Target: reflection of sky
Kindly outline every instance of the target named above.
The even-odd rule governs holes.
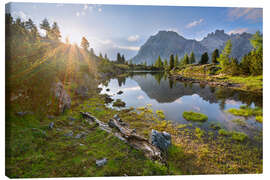
[[[136,81],[130,78],[126,78],[125,84],[120,87],[117,79],[113,79],[109,82],[107,87],[103,87],[102,93],[106,93],[113,96],[113,99],[121,99],[126,103],[127,107],[139,107],[144,106],[147,104],[151,104],[154,110],[163,110],[165,114],[167,120],[170,120],[181,123],[191,123],[185,120],[182,116],[183,111],[191,111],[205,113],[208,117],[207,123],[200,124],[196,123],[195,124],[203,128],[208,126],[212,122],[218,122],[224,127],[230,130],[244,130],[232,121],[232,119],[240,118],[232,115],[228,113],[223,112],[230,108],[238,108],[243,105],[240,101],[230,100],[225,100],[225,106],[224,110],[220,110],[220,105],[217,103],[210,103],[202,98],[197,94],[183,96],[173,102],[167,103],[160,103],[154,99],[149,98],[147,94],[141,88]],[[249,126],[261,127],[261,124],[255,122],[253,117],[253,120],[246,121],[251,125]],[[121,90],[125,93],[119,95],[116,93]],[[108,87],[111,91],[105,91]],[[170,87],[167,92],[165,93],[170,93]]]

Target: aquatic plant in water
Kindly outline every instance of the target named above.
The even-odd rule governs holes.
[[[186,112],[188,111],[182,113],[184,114],[182,114],[183,118],[184,118],[189,121],[196,121],[203,122],[207,120],[208,118],[205,114],[193,112],[192,111]]]

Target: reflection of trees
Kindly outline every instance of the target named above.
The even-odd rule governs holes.
[[[118,83],[120,87],[123,85],[125,85],[126,79],[126,77],[124,76],[120,76],[122,77],[117,77]]]
[[[174,84],[174,81],[173,80],[169,78],[169,85],[170,89],[172,89]]]
[[[262,106],[262,95],[254,94],[221,87],[212,87],[207,85],[203,88],[197,83],[194,84],[186,82],[184,83],[177,81],[175,81],[167,76],[166,73],[162,74],[162,73],[145,73],[139,72],[141,73],[135,72],[133,78],[139,85],[144,92],[151,98],[155,99],[159,102],[172,102],[181,97],[187,95],[198,94],[202,98],[210,103],[219,103],[221,109],[225,109],[226,100],[240,101],[244,104],[251,105],[249,104],[253,103],[257,106]],[[122,81],[121,85],[124,83]]]
[[[155,79],[158,83],[159,85],[160,83],[160,82],[163,77],[164,73],[157,73],[153,74],[153,75]]]
[[[220,100],[221,103],[225,103],[226,99],[231,99],[240,101],[245,104],[250,105],[253,103],[257,106],[262,107],[262,95],[251,93],[244,92],[242,91],[238,91],[230,89],[220,88],[216,88],[215,93],[217,99]],[[224,105],[220,104],[221,107]]]

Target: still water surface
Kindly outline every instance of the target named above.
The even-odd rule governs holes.
[[[254,117],[245,118],[233,116],[225,111],[231,108],[238,108],[242,105],[249,105],[253,107],[262,105],[262,96],[229,89],[217,87],[217,88],[197,84],[185,83],[171,80],[164,73],[135,73],[128,76],[114,79],[110,79],[107,83],[100,85],[103,94],[107,94],[111,95],[113,99],[120,99],[126,103],[126,107],[133,107],[135,108],[145,106],[148,104],[152,105],[153,110],[163,110],[167,120],[171,120],[183,124],[187,124],[192,123],[193,126],[202,128],[208,130],[211,123],[219,123],[224,128],[230,130],[242,131],[251,136],[255,132],[261,131],[262,127],[262,124],[255,121]],[[183,111],[191,111],[203,113],[208,116],[208,121],[204,123],[186,121],[182,116]],[[237,118],[245,119],[246,125],[242,126],[232,121]],[[123,90],[123,94],[119,95],[116,93]],[[110,91],[106,91],[109,87]]]

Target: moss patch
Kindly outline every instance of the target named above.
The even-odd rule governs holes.
[[[198,113],[190,111],[188,112],[183,112],[182,116],[187,120],[190,121],[196,121],[203,122],[207,120],[208,118],[207,116],[201,113]]]

